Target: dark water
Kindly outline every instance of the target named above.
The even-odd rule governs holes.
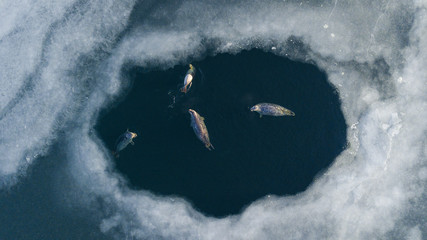
[[[132,188],[149,190],[157,194],[182,196],[192,203],[195,208],[208,215],[217,216],[239,213],[243,207],[268,194],[284,195],[295,194],[305,190],[317,173],[328,166],[346,145],[346,128],[337,93],[326,79],[326,75],[313,65],[299,63],[257,50],[250,50],[237,55],[223,54],[192,63],[198,71],[190,91],[187,95],[179,94],[177,90],[184,78],[189,65],[177,66],[166,71],[154,71],[148,72],[138,67],[130,67],[126,72],[133,82],[133,86],[126,99],[102,116],[97,127],[98,132],[109,148],[113,149],[116,138],[128,128],[138,134],[134,146],[129,145],[116,160],[117,170],[127,177]],[[209,152],[198,139],[190,126],[189,108],[196,110],[205,120],[215,150]],[[259,117],[257,113],[248,111],[250,107],[261,102],[269,102],[281,105],[296,113],[296,117]],[[176,101],[173,107],[169,106],[173,101],[174,95]]]

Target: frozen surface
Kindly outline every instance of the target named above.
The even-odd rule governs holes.
[[[1,1],[0,6],[0,113],[0,183],[3,189],[19,184],[39,156],[48,154],[51,147],[61,139],[66,175],[52,190],[58,192],[58,200],[72,216],[74,207],[87,208],[102,204],[97,215],[100,231],[122,240],[125,236],[135,238],[208,239],[289,239],[422,239],[427,237],[427,184],[426,136],[427,32],[427,3],[421,0],[404,3],[400,1],[265,1],[238,2],[182,1],[160,4],[155,1],[134,2],[129,1],[63,1],[56,3],[49,1]],[[237,52],[252,48],[258,48],[297,60],[313,62],[326,71],[331,82],[339,91],[348,128],[349,148],[340,155],[332,166],[305,192],[297,196],[283,197],[271,196],[253,203],[240,215],[220,219],[206,218],[181,199],[154,196],[148,192],[127,190],[120,176],[112,173],[112,161],[102,143],[92,131],[100,109],[107,107],[119,96],[128,81],[121,76],[121,68],[129,63],[148,68],[166,68],[186,62],[189,58],[201,58],[207,53]]]

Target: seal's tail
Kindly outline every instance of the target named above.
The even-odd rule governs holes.
[[[214,146],[211,144],[206,144],[206,147],[209,151],[214,150],[215,150]]]

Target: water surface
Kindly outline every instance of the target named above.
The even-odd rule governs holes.
[[[132,88],[123,101],[101,116],[97,130],[109,148],[113,149],[116,138],[128,128],[138,134],[134,146],[128,146],[115,161],[117,169],[127,178],[132,188],[149,190],[155,194],[180,196],[191,202],[195,208],[206,214],[218,217],[241,212],[242,208],[253,201],[269,194],[282,195],[295,194],[305,190],[319,171],[324,170],[343,149],[346,143],[346,127],[337,92],[327,81],[326,75],[315,66],[290,60],[257,50],[242,52],[236,55],[222,54],[191,63],[198,69],[191,90],[185,95],[178,91],[189,65],[181,65],[165,71],[148,71],[136,66],[127,69],[126,73],[133,82]],[[190,126],[189,108],[196,110],[205,120],[215,150],[209,152],[197,138]],[[281,105],[295,112],[295,117],[260,117],[257,113],[249,111],[250,107],[261,102],[269,102]]]

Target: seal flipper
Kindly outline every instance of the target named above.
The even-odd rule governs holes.
[[[214,149],[215,149],[212,144],[208,143],[209,144],[205,144],[205,147],[210,151]],[[212,149],[211,150],[211,148],[212,148]]]

